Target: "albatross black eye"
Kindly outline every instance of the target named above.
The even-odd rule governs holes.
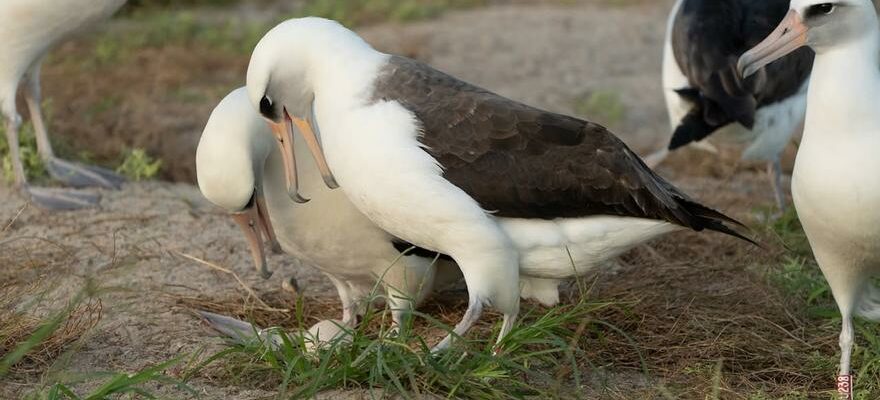
[[[836,5],[832,3],[823,3],[808,7],[806,14],[806,18],[812,18],[824,15],[829,15],[833,13],[836,9]]]
[[[268,118],[274,118],[274,108],[271,100],[267,96],[263,96],[260,102],[260,113],[264,116]]]

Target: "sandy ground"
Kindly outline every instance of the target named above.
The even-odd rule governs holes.
[[[45,278],[54,291],[48,298],[62,300],[92,278],[103,288],[103,318],[68,363],[77,371],[132,370],[206,347],[214,349],[221,343],[180,302],[180,298],[204,295],[220,298],[246,296],[232,277],[181,257],[183,253],[229,268],[260,293],[279,292],[281,278],[293,273],[304,288],[307,298],[331,302],[335,293],[324,277],[281,256],[272,256],[270,263],[278,272],[266,282],[253,271],[245,244],[231,221],[207,204],[191,184],[152,183],[129,184],[119,192],[106,192],[99,210],[52,214],[29,207],[7,187],[0,188],[0,259],[5,260],[3,278],[25,282]],[[643,152],[664,141],[667,125],[660,87],[660,48],[669,0],[650,4],[624,7],[603,7],[587,5],[509,5],[452,13],[436,20],[403,25],[386,25],[361,30],[365,37],[380,48],[422,58],[441,69],[515,99],[558,112],[574,113],[576,100],[598,90],[618,93],[626,111],[622,120],[612,125],[624,140]],[[226,387],[220,383],[197,379],[192,385],[209,398],[254,399],[268,397],[273,393]],[[167,132],[184,154],[193,154],[199,131],[210,105],[199,105],[202,114],[180,123],[186,128]],[[36,383],[20,380],[0,384],[0,397],[17,396]],[[711,191],[716,185],[703,185],[701,180],[678,181],[691,190]],[[231,88],[242,79],[227,75],[224,84]],[[752,199],[755,205],[769,203],[769,198],[759,196]],[[363,393],[347,393],[350,398],[360,398]],[[327,398],[343,398],[332,392]]]

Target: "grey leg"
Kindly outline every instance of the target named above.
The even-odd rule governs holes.
[[[23,93],[28,107],[34,128],[39,152],[51,176],[55,179],[69,186],[78,188],[83,187],[99,187],[113,189],[119,189],[124,181],[122,177],[107,169],[75,163],[59,159],[54,156],[46,125],[41,110],[40,66],[38,62],[28,73]]]
[[[780,214],[784,213],[786,209],[786,195],[782,185],[782,171],[781,160],[778,155],[775,160],[769,162],[767,170],[777,207]]]
[[[453,332],[448,335],[432,349],[432,352],[442,351],[448,348],[451,344],[454,336],[462,336],[478,321],[481,315],[483,307],[482,300],[475,298],[471,298],[467,309],[461,321],[454,327]]]
[[[82,193],[66,193],[62,191],[45,188],[35,187],[28,185],[26,176],[20,154],[19,138],[20,118],[17,114],[12,113],[12,117],[7,117],[6,130],[6,137],[9,148],[15,179],[15,187],[20,190],[25,197],[40,207],[52,210],[71,210],[94,206],[100,201],[100,196]]]
[[[13,168],[15,182],[14,183],[16,188],[26,192],[28,187],[23,165],[20,157],[19,140],[18,136],[21,123],[20,117],[16,114],[7,117],[6,126],[6,136]]]

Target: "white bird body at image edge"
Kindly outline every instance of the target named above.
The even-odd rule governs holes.
[[[851,359],[854,337],[853,314],[880,321],[880,288],[872,281],[880,275],[880,183],[876,176],[880,163],[877,152],[880,147],[880,118],[876,100],[880,93],[880,26],[874,5],[868,0],[850,0],[844,3],[828,3],[817,0],[792,0],[789,12],[773,33],[739,59],[738,70],[745,76],[803,46],[810,46],[816,53],[808,95],[804,134],[796,159],[792,182],[794,205],[818,264],[829,285],[842,317],[842,327],[839,339],[841,355],[839,372],[844,382],[851,383]],[[844,398],[852,398],[852,385],[838,386]]]
[[[4,48],[0,50],[0,85],[15,85],[16,87],[0,87],[0,92],[15,91],[21,77],[54,46],[79,30],[108,18],[124,4],[126,0],[60,0],[46,1],[24,0],[4,0],[0,7],[0,43],[4,43]]]

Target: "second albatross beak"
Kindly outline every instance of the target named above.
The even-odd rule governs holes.
[[[803,46],[807,45],[807,36],[809,28],[805,25],[801,16],[794,10],[790,10],[775,30],[763,41],[742,55],[738,62],[738,71],[743,78],[747,78],[765,66]]]
[[[329,188],[334,189],[339,187],[330,169],[325,157],[320,143],[310,124],[304,119],[292,117],[285,109],[283,121],[276,124],[270,124],[274,135],[281,150],[288,184],[288,194],[292,200],[298,203],[304,203],[310,201],[300,195],[298,191],[298,182],[297,169],[294,146],[293,125],[299,130],[315,161],[325,183]]]
[[[249,204],[241,211],[232,214],[232,218],[239,226],[243,232],[250,248],[255,265],[263,278],[268,279],[273,274],[269,270],[264,248],[264,244],[263,235],[269,241],[274,251],[278,252],[280,248],[270,221],[268,215],[264,200],[260,191],[256,190]]]

